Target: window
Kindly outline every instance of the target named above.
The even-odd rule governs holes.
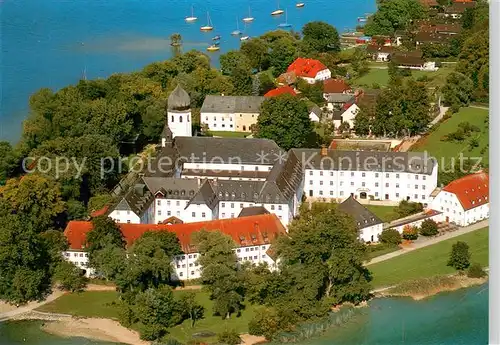
[[[177,267],[179,270],[181,266],[179,265],[177,265]]]
[[[426,176],[424,176],[421,178],[425,181],[426,180]]]
[[[234,203],[231,203],[230,206],[232,208],[234,208]]]
[[[334,175],[333,170],[331,173],[330,171],[330,176],[333,177]]]
[[[177,211],[176,214],[177,217],[180,217],[180,211]]]
[[[415,185],[415,189],[418,189],[418,185]]]
[[[320,171],[320,176],[323,176],[323,171]]]
[[[320,185],[323,185],[323,181],[320,181]]]
[[[396,178],[399,178],[401,176],[398,174],[396,174]]]
[[[363,171],[362,176],[362,177],[366,177],[366,175]]]
[[[222,218],[225,218],[225,213],[222,213]]]
[[[245,252],[248,252],[249,250],[249,248],[245,248]]]
[[[167,211],[167,216],[171,216],[171,211]]]
[[[181,278],[183,276],[183,272],[180,272],[179,275]]]
[[[191,275],[194,275],[195,272],[193,271],[191,271]]]
[[[375,197],[378,197],[378,192],[375,192]]]
[[[415,175],[415,180],[418,180],[418,175]]]
[[[399,183],[396,183],[396,188],[399,188]]]
[[[321,189],[319,192],[320,197],[321,196],[323,195],[323,191]]]
[[[333,196],[333,191],[330,191],[330,196]]]
[[[233,213],[231,213],[231,218],[234,218],[235,216],[235,214]]]
[[[313,181],[311,179],[309,182],[310,185],[313,185]]]
[[[384,177],[389,178],[389,173],[386,173],[386,176]]]
[[[310,171],[309,174],[311,176],[313,176],[313,171]]]
[[[414,196],[414,199],[418,199],[418,195],[416,193]]]
[[[365,187],[365,182],[362,182],[362,187]]]
[[[257,260],[258,256],[254,256],[254,259]]]
[[[426,199],[425,195],[423,195],[421,196],[422,200],[425,200]]]
[[[176,206],[180,206],[180,201],[176,201]]]
[[[274,210],[275,208],[275,206],[273,205],[271,205],[271,210]]]
[[[158,216],[161,216],[161,210],[158,210],[157,214],[158,212]]]
[[[170,200],[167,200],[167,206],[170,206]]]
[[[182,116],[179,116],[179,122],[182,123],[183,121],[183,120]]]
[[[202,218],[205,218],[206,217],[206,213],[204,212],[202,212]]]
[[[278,205],[278,210],[282,211],[280,210],[282,210],[282,205]]]
[[[344,176],[344,172],[340,172],[340,176]]]
[[[386,182],[385,187],[389,187],[389,183],[387,183]]]
[[[157,205],[160,206],[161,202],[160,200],[157,200]]]
[[[127,220],[127,223],[131,223],[131,221],[129,220]]]
[[[173,124],[174,120],[174,116],[171,116],[171,121]]]
[[[354,177],[354,172],[351,172],[351,177]]]
[[[343,186],[343,181],[341,181],[340,184],[340,186]]]
[[[395,194],[397,199],[399,197],[399,193],[398,193]]]
[[[425,190],[426,188],[426,186],[424,185],[422,185],[422,190]]]
[[[221,207],[224,208],[225,208],[225,203],[221,203]]]
[[[377,181],[375,184],[375,187],[379,187],[379,183]]]
[[[330,185],[333,186],[334,185],[333,181],[330,181]]]
[[[379,177],[379,173],[375,173],[375,177],[378,178]]]
[[[242,203],[240,203],[240,209],[243,209],[244,208],[244,204]]]
[[[350,185],[353,186],[354,186],[354,182],[351,182]]]
[[[182,264],[182,268],[185,268],[187,266],[184,264]]]
[[[193,263],[191,263],[190,262],[189,267],[193,267]]]
[[[344,194],[344,192],[342,191],[340,191],[340,196],[343,196]]]

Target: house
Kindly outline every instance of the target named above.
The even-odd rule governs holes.
[[[406,69],[410,69],[430,71],[436,71],[439,69],[436,66],[435,62],[425,62],[422,58],[415,55],[407,54],[397,54],[399,55],[394,55],[391,61],[399,68]]]
[[[279,86],[287,86],[295,84],[297,81],[297,76],[295,72],[296,71],[291,70],[293,71],[283,73],[279,76],[278,76],[277,80],[276,80]]]
[[[429,8],[438,7],[440,6],[438,2],[435,0],[419,0],[420,4],[425,8]]]
[[[393,229],[397,230],[401,235],[406,227],[420,227],[423,222],[427,220],[432,220],[438,224],[444,220],[442,212],[430,209],[426,211],[399,219],[393,221],[384,225],[384,229]]]
[[[326,100],[328,94],[333,93],[338,93],[345,94],[352,93],[352,89],[344,80],[340,79],[328,79],[323,82],[323,96]]]
[[[489,177],[487,172],[480,172],[479,173],[471,174],[451,182],[439,191],[432,202],[432,209],[442,212],[447,222],[451,222],[461,226],[466,226],[488,218],[489,218]]]
[[[284,94],[288,94],[294,96],[298,95],[297,94],[293,88],[289,86],[283,86],[276,88],[269,91],[263,96],[268,98],[272,97],[276,97]]]
[[[217,220],[185,224],[159,224],[155,225],[147,224],[117,224],[120,230],[128,248],[147,231],[167,231],[176,234],[183,253],[175,257],[172,261],[174,272],[171,279],[178,280],[186,280],[200,278],[201,266],[197,263],[200,254],[192,241],[193,234],[201,230],[210,231],[219,231],[231,237],[235,244],[235,253],[239,262],[249,262],[256,265],[266,263],[270,269],[277,269],[273,255],[268,254],[272,242],[280,236],[286,236],[285,228],[274,214],[261,214],[252,216],[231,219]],[[88,267],[88,254],[86,250],[86,236],[92,230],[93,224],[88,221],[70,221],[66,227],[64,233],[69,245],[68,249],[63,252],[63,257],[83,270],[87,277],[95,276],[96,272]]]
[[[204,101],[200,113],[200,119],[201,123],[207,125],[210,131],[228,131],[251,132],[250,126],[256,124],[260,111],[260,106],[265,98],[261,96],[227,96],[207,95]]]
[[[269,212],[265,207],[261,206],[255,206],[251,207],[247,207],[243,208],[238,216],[239,217],[244,217],[260,215],[265,214],[269,214]]]
[[[350,128],[353,129],[354,127],[354,120],[357,114],[359,113],[360,109],[355,101],[344,104],[340,110],[333,110],[333,122],[336,128],[339,128],[341,124],[345,122],[349,124]]]
[[[304,171],[304,194],[310,199],[344,200],[350,196],[360,200],[368,199],[398,201],[404,200],[425,203],[430,202],[430,195],[437,185],[438,163],[425,153],[411,152],[390,152],[334,150],[324,149],[292,149],[291,151],[302,163]]]
[[[356,227],[359,233],[359,239],[364,242],[378,242],[378,236],[382,233],[383,229],[383,221],[381,220],[364,206],[362,205],[351,196],[338,205],[338,209],[352,217],[355,221]]]
[[[446,17],[450,17],[454,19],[459,19],[467,9],[471,9],[476,7],[477,4],[476,1],[461,1],[459,2],[455,1],[452,5],[445,8],[444,11],[443,15]]]
[[[418,47],[425,44],[447,44],[454,38],[453,35],[434,32],[431,32],[421,31],[416,33],[415,38],[416,46]]]
[[[356,99],[355,95],[351,94],[337,93],[330,93],[324,95],[327,102],[327,107],[329,111],[341,110],[346,104],[350,104],[355,103]]]
[[[331,78],[331,72],[323,63],[318,60],[314,59],[301,58],[299,57],[288,67],[287,72],[289,73],[294,72],[297,77],[301,78],[311,84]]]
[[[316,105],[313,105],[309,110],[309,117],[311,121],[316,122],[320,122],[320,121],[322,117],[322,111],[320,107]]]
[[[367,46],[367,52],[371,57],[374,60],[378,62],[385,62],[390,60],[390,55],[394,52],[394,48],[390,46],[386,46],[372,45],[374,44]]]

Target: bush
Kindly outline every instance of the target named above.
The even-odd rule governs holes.
[[[423,204],[415,202],[411,202],[404,200],[402,200],[396,208],[395,206],[395,211],[401,218],[409,216],[423,211]]]
[[[379,241],[386,244],[398,245],[401,244],[402,240],[401,234],[396,230],[394,229],[387,229],[382,231],[382,232],[379,236]]]
[[[469,247],[466,242],[457,241],[452,247],[452,249],[450,253],[450,257],[447,265],[452,267],[460,271],[467,269],[470,265],[470,257],[471,255],[469,251]]]
[[[428,220],[423,221],[421,225],[420,232],[421,235],[426,236],[434,236],[438,234],[438,226],[436,222],[431,219],[426,219]]]
[[[408,226],[408,225],[404,227],[402,237],[404,238],[402,239],[413,241],[417,239],[418,238],[419,230],[417,227]]]
[[[467,276],[470,278],[482,278],[486,276],[487,274],[483,269],[481,265],[477,263],[473,263],[468,269]]]
[[[223,332],[218,334],[217,337],[219,343],[229,345],[236,345],[241,343],[241,339],[238,333],[234,330],[227,330]]]
[[[87,283],[87,278],[83,275],[83,271],[76,266],[72,263],[64,260],[58,264],[55,270],[53,278],[59,285],[61,289],[72,292],[82,291],[85,287]]]

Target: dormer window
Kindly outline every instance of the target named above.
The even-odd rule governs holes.
[[[258,193],[254,193],[254,198],[258,198]]]
[[[185,191],[183,189],[181,192],[181,196],[184,196],[185,195]]]
[[[227,192],[225,192],[225,197],[228,198],[229,197],[229,193]]]
[[[221,193],[220,191],[218,195],[220,196],[218,197],[220,197],[224,196],[223,195],[222,191]]]
[[[242,200],[243,199],[247,196],[246,195],[245,193],[241,193]]]
[[[232,192],[231,194],[232,198],[235,198],[236,195],[235,192]]]

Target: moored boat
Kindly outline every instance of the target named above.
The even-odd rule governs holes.
[[[296,4],[296,7],[300,8],[305,6],[305,3],[301,2],[300,2]]]
[[[249,12],[248,17],[243,18],[243,22],[248,23],[253,22],[254,20],[254,19],[251,15],[251,10],[249,6]]]
[[[197,20],[198,19],[195,15],[194,17],[194,9],[192,5],[191,10],[191,16],[186,17],[185,20],[187,22],[193,22]]]
[[[220,47],[219,46],[214,44],[215,45],[210,45],[207,49],[207,51],[212,52],[219,51],[220,49]]]
[[[213,28],[210,17],[208,11],[207,13],[207,25],[201,27],[200,30],[203,31],[212,31],[213,29]]]
[[[280,15],[284,13],[284,10],[280,9],[279,2],[279,0],[277,1],[278,5],[278,9],[272,12],[271,13],[272,16],[275,16]]]

